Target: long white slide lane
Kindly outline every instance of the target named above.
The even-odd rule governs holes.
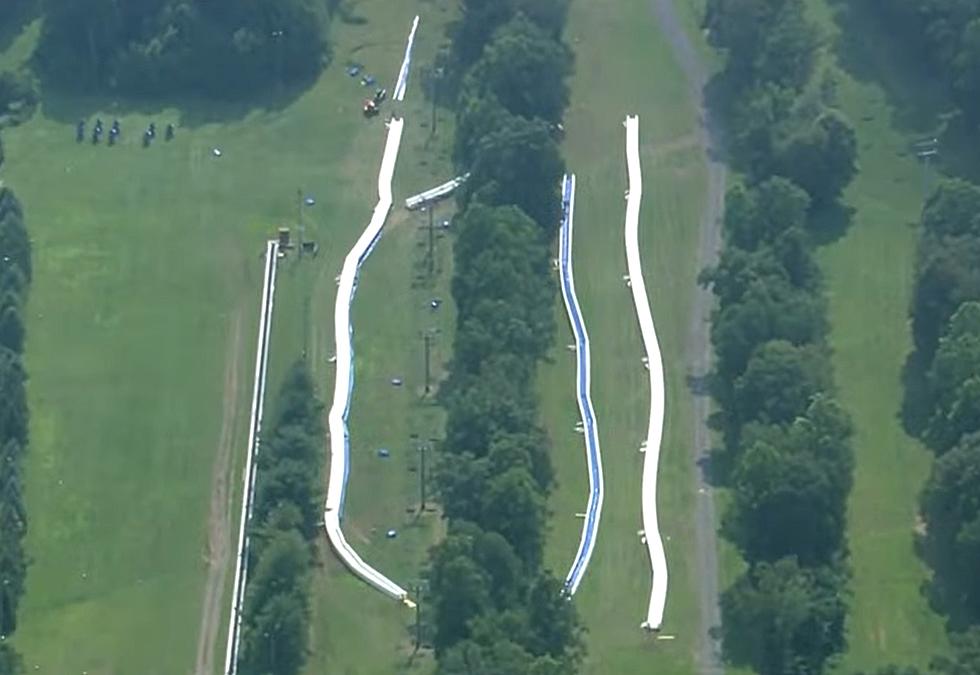
[[[395,118],[390,123],[378,184],[379,201],[369,223],[345,259],[342,269],[335,307],[336,374],[333,401],[328,417],[330,436],[330,470],[324,516],[325,527],[329,540],[340,558],[351,571],[372,586],[395,599],[407,601],[407,591],[370,566],[354,551],[345,538],[340,526],[340,519],[350,467],[348,417],[350,400],[354,382],[352,336],[350,309],[355,294],[359,269],[374,247],[392,205],[391,182],[403,129],[403,119]]]
[[[413,23],[406,46],[404,57],[394,89],[392,97],[399,102],[403,101],[407,88],[407,83],[415,37],[418,26],[420,22],[420,17],[416,14]]]
[[[665,409],[665,392],[663,362],[652,316],[641,264],[638,241],[639,214],[642,197],[642,176],[639,155],[639,116],[626,117],[626,151],[629,183],[625,225],[625,244],[629,279],[645,352],[645,362],[649,371],[650,407],[646,439],[641,447],[645,454],[641,482],[643,537],[648,549],[652,571],[652,584],[647,615],[641,627],[654,631],[659,630],[662,623],[667,593],[668,573],[665,552],[659,528],[657,512],[657,482]]]
[[[604,486],[597,422],[591,398],[591,360],[589,336],[578,303],[575,288],[572,261],[572,248],[575,195],[575,175],[565,175],[562,184],[563,215],[559,233],[559,269],[561,292],[575,339],[576,365],[576,395],[585,437],[586,454],[589,477],[589,496],[578,550],[564,582],[564,590],[571,596],[576,592],[588,566],[594,548],[602,510]]]
[[[277,240],[267,241],[265,274],[262,295],[259,330],[247,450],[242,504],[232,601],[227,636],[225,675],[237,674],[241,626],[247,576],[250,539],[248,533],[248,524],[252,516],[252,506],[256,479],[255,460],[259,447],[263,415],[270,333],[275,291],[275,281],[279,251]]]
[[[347,421],[354,382],[352,335],[353,331],[350,319],[350,310],[356,290],[359,271],[380,237],[387,216],[392,206],[392,181],[405,121],[399,118],[393,118],[388,124],[388,133],[378,179],[378,202],[369,223],[345,259],[339,279],[334,316],[335,321],[336,367],[333,401],[328,417],[330,440],[330,470],[324,514],[324,524],[328,538],[337,554],[351,572],[381,592],[414,608],[406,590],[365,562],[347,542],[340,525],[350,467],[350,445]],[[397,100],[403,100],[406,88],[412,49],[419,20],[417,15],[414,20],[393,96]]]

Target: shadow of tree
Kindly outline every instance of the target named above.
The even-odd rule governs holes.
[[[916,350],[909,353],[903,366],[901,374],[901,379],[903,387],[903,397],[900,414],[900,418],[904,429],[910,436],[921,437],[929,418],[933,405],[927,384],[926,375],[929,364],[922,353]]]
[[[40,12],[37,0],[0,0],[0,51],[4,51],[9,48],[16,38],[20,35],[24,28],[38,17]]]
[[[954,109],[941,74],[923,58],[920,50],[909,47],[917,41],[914,37],[896,32],[895,27],[883,21],[871,0],[831,0],[836,24],[840,30],[834,48],[840,67],[856,80],[863,82],[874,82],[882,87],[891,104],[893,123],[898,129],[914,133],[928,133],[936,130],[942,116]]]
[[[853,217],[856,211],[853,207],[842,203],[838,200],[815,209],[808,215],[807,226],[811,240],[817,246],[827,245],[835,242],[845,235],[853,223]]]

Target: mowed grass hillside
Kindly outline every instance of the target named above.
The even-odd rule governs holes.
[[[620,2],[573,2],[567,35],[577,57],[564,148],[570,171],[577,175],[574,263],[578,295],[592,346],[592,395],[598,421],[605,480],[604,511],[593,558],[575,600],[587,632],[588,658],[583,672],[592,674],[646,672],[687,675],[695,671],[695,651],[699,642],[698,583],[694,552],[694,467],[691,460],[692,416],[687,378],[687,339],[697,270],[699,229],[704,205],[705,168],[696,132],[699,118],[681,72],[647,0]],[[637,451],[647,429],[649,389],[631,294],[621,276],[626,272],[624,237],[626,175],[624,118],[632,113],[639,114],[644,186],[639,237],[645,276],[666,367],[667,415],[661,460],[658,503],[671,579],[663,631],[676,639],[660,641],[639,627],[645,618],[650,589],[650,565],[645,546],[641,545],[640,483],[643,455]],[[578,543],[587,496],[587,477],[583,436],[573,431],[579,415],[574,396],[574,360],[564,345],[573,341],[560,300],[555,309],[560,332],[551,364],[542,369],[543,414],[553,441],[558,484],[550,504],[554,514],[546,561],[559,576],[565,575]],[[693,25],[694,9],[684,6],[681,15]]]
[[[37,664],[42,672],[139,673],[167,675],[193,670],[209,552],[208,514],[216,477],[230,469],[215,462],[224,446],[230,447],[231,485],[238,502],[251,381],[264,240],[280,225],[296,222],[296,189],[315,195],[318,203],[308,215],[308,233],[321,241],[324,270],[335,249],[338,261],[362,228],[376,199],[376,173],[384,137],[380,118],[366,124],[359,113],[363,89],[343,73],[343,55],[352,54],[369,65],[382,86],[392,86],[415,6],[395,9],[378,0],[356,6],[369,21],[361,25],[334,24],[335,61],[315,84],[301,92],[261,92],[255,106],[221,106],[202,102],[156,103],[46,97],[40,112],[30,123],[4,134],[7,161],[2,176],[23,200],[35,246],[36,279],[31,293],[28,357],[33,437],[26,476],[32,563],[17,642],[30,668]],[[115,148],[74,143],[75,121],[96,116],[122,121],[123,141]],[[179,123],[176,140],[142,149],[138,137],[150,120]],[[39,27],[33,23],[9,49],[12,55],[27,54]],[[286,295],[277,318],[287,319],[301,303],[289,301],[290,269],[284,271]],[[237,503],[225,504],[229,532],[237,527]],[[332,284],[333,273],[322,272],[321,288]],[[223,599],[218,620],[224,623],[227,604]],[[237,371],[237,384],[225,375]]]
[[[429,547],[436,542],[443,529],[430,486],[425,514],[419,515],[421,458],[417,447],[441,436],[443,416],[433,399],[451,352],[454,316],[449,287],[452,257],[450,233],[441,226],[454,212],[451,199],[434,210],[434,274],[428,275],[428,213],[405,211],[404,198],[451,178],[450,146],[453,137],[452,112],[438,109],[436,133],[432,134],[432,108],[425,83],[437,51],[446,45],[447,24],[455,15],[455,5],[447,0],[405,3],[394,10],[383,2],[361,3],[356,10],[365,23],[343,26],[336,58],[361,61],[385,84],[398,73],[412,16],[421,15],[405,103],[391,105],[406,121],[393,184],[394,204],[378,244],[362,269],[351,314],[354,331],[355,385],[350,412],[351,464],[343,527],[348,541],[367,562],[415,594]],[[295,357],[306,353],[326,407],[331,406],[335,374],[334,315],[337,276],[348,252],[368,222],[377,201],[377,177],[387,130],[375,119],[364,139],[333,159],[344,174],[345,189],[317,195],[317,205],[304,211],[308,234],[322,245],[316,260],[287,260],[280,270],[270,376],[275,383]],[[334,555],[324,536],[313,586],[313,630],[306,672],[366,675],[431,671],[431,651],[414,654],[414,612],[355,578]],[[431,333],[432,390],[425,398],[423,331]],[[430,473],[436,459],[430,446],[426,464]],[[330,439],[325,440],[325,487]],[[395,539],[385,537],[389,528],[398,531]],[[387,459],[377,455],[380,448],[389,450]],[[402,380],[402,386],[392,386],[392,377]]]
[[[935,131],[943,95],[920,67],[888,37],[870,14],[856,11],[846,16],[844,34],[832,17],[838,3],[812,0],[811,13],[834,39],[832,55],[841,70],[837,75],[839,104],[857,128],[860,172],[846,193],[845,203],[854,209],[852,224],[841,239],[819,250],[830,303],[830,339],[841,400],[854,419],[856,464],[848,517],[848,534],[854,578],[848,634],[849,645],[836,671],[843,674],[891,663],[924,666],[947,647],[941,618],[931,610],[922,589],[929,572],[914,550],[918,497],[929,471],[931,454],[903,430],[901,418],[902,367],[912,347],[908,316],[913,280],[919,216],[923,198],[923,169],[909,149],[913,141]]]

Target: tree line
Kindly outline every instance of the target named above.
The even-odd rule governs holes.
[[[90,91],[95,88],[142,95],[158,95],[184,91],[231,97],[253,93],[255,87],[302,82],[318,73],[328,53],[327,30],[331,3],[324,0],[250,0],[246,2],[190,2],[186,0],[92,0],[84,3],[73,0],[40,0],[44,21],[35,58],[43,73],[59,85]]]
[[[980,130],[980,0],[870,0],[878,18],[901,37],[904,46],[923,56],[940,78],[944,80],[960,109],[975,130]]]
[[[744,175],[744,182],[728,190],[723,226],[725,245],[717,265],[702,272],[702,282],[710,285],[718,301],[712,317],[711,338],[716,357],[710,386],[719,408],[712,421],[724,440],[714,463],[733,495],[722,521],[722,532],[738,549],[749,566],[721,596],[724,658],[737,665],[750,666],[762,675],[814,675],[824,672],[828,661],[844,648],[848,577],[846,527],[847,498],[852,485],[853,452],[851,420],[836,398],[828,346],[826,308],[820,271],[813,250],[829,213],[841,212],[838,197],[857,172],[854,128],[835,106],[833,82],[816,68],[820,35],[806,15],[804,0],[709,0],[704,22],[710,44],[727,54],[726,67],[713,83],[715,113],[724,123],[730,162]]]
[[[30,238],[26,229],[21,204],[9,188],[0,186],[0,675],[17,675],[22,672],[21,660],[12,648],[10,639],[17,627],[17,608],[24,592],[27,564],[24,542],[27,530],[27,516],[24,502],[22,477],[24,457],[28,446],[28,406],[25,387],[27,378],[24,366],[24,314],[32,271]]]
[[[568,0],[464,0],[452,44],[457,115],[454,157],[460,171],[472,174],[459,198],[452,289],[458,312],[450,375],[439,396],[447,412],[445,439],[440,445],[435,481],[448,525],[447,537],[431,551],[427,574],[434,646],[440,675],[565,675],[576,672],[583,651],[579,621],[560,583],[541,563],[547,524],[546,498],[553,482],[548,436],[538,423],[535,383],[537,364],[553,344],[555,284],[551,262],[554,239],[560,219],[560,180],[565,168],[556,140],[556,126],[569,99],[565,80],[571,69],[571,53],[561,40]]]
[[[907,378],[906,402],[915,401],[918,414],[909,415],[908,423],[935,455],[931,473],[920,496],[920,514],[925,524],[918,544],[933,573],[928,590],[932,603],[947,615],[953,655],[934,659],[928,672],[949,675],[980,672],[980,540],[980,320],[980,280],[975,257],[980,248],[980,187],[954,178],[939,185],[923,209],[911,314],[915,351],[909,362],[922,376]],[[893,667],[880,674],[920,675],[917,669]]]
[[[274,425],[262,437],[256,459],[257,474],[252,516],[249,527],[250,547],[248,562],[248,577],[243,614],[239,672],[243,675],[295,675],[301,671],[307,657],[310,615],[309,596],[315,539],[322,508],[320,480],[324,432],[321,419],[323,406],[317,399],[307,362],[299,361],[290,368],[279,392]]]

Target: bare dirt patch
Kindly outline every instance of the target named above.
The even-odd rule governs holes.
[[[208,571],[206,580],[194,675],[213,675],[215,649],[223,614],[221,603],[227,572],[230,566],[231,505],[230,474],[234,434],[239,411],[240,385],[239,374],[243,368],[242,322],[243,314],[240,307],[232,318],[225,364],[221,430],[212,475],[211,498],[208,522],[208,536],[204,556]]]

